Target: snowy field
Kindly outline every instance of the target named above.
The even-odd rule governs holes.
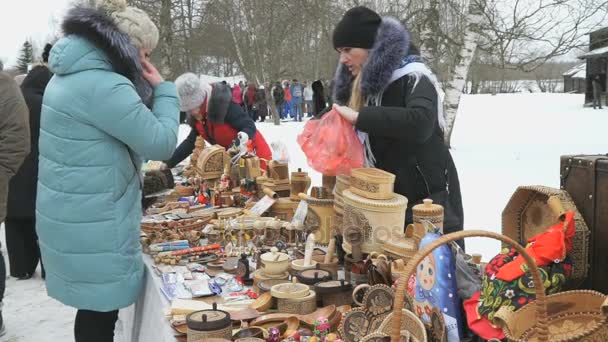
[[[561,154],[608,153],[608,139],[605,133],[608,126],[608,110],[582,109],[583,95],[551,94],[514,94],[496,96],[486,95],[464,96],[460,108],[453,138],[453,154],[460,178],[465,211],[465,227],[469,229],[482,229],[501,232],[501,212],[518,185],[543,185],[559,187],[559,158]],[[73,341],[72,333],[75,310],[66,307],[48,297],[38,272],[33,279],[26,281],[8,280],[3,312],[8,332],[0,341],[17,342]],[[264,134],[268,142],[283,141],[289,147],[291,172],[300,167],[310,172],[314,184],[321,184],[321,176],[310,169],[296,142],[296,138],[304,123],[286,122],[277,127],[270,123],[258,123],[258,127]],[[499,251],[499,242],[472,239],[467,241],[467,250],[471,253],[481,253],[487,260]],[[189,129],[183,126],[179,136],[184,139]]]

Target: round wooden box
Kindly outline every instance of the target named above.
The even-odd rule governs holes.
[[[260,283],[267,280],[287,280],[289,277],[289,272],[286,272],[280,275],[274,276],[270,276],[266,275],[263,268],[262,269],[258,269],[252,274],[253,282],[253,288],[255,292],[261,293],[261,289],[259,286]]]
[[[302,297],[296,298],[277,298],[277,306],[278,312],[289,314],[307,315],[314,312],[317,308],[316,293],[313,291],[309,291],[307,295]]]
[[[415,205],[412,209],[413,216],[413,220],[414,224],[419,224],[423,221],[428,221],[437,227],[443,232],[444,208],[440,205],[434,204],[432,199],[424,199],[422,204]]]
[[[317,244],[326,245],[329,243],[334,225],[335,214],[334,207],[334,199],[320,199],[309,197],[306,200],[309,206],[307,215],[304,224],[306,228],[312,230],[315,235],[315,241]]]
[[[279,284],[272,286],[271,291],[272,296],[278,299],[292,299],[301,298],[305,297],[309,295],[310,291],[309,287],[306,284],[296,283],[294,279],[294,282],[290,283]]]
[[[217,307],[214,303],[213,310],[208,310],[196,311],[188,315],[186,319],[188,329],[187,332],[187,342],[199,342],[206,341],[211,338],[224,338],[230,340],[232,336],[232,329],[230,315],[228,312],[217,310]]]
[[[383,200],[388,200],[392,198],[394,193],[394,187],[395,175],[380,169],[372,168],[361,168],[352,170],[350,182],[350,191],[365,198]]]
[[[407,200],[403,195],[394,194],[393,198],[389,200],[373,200],[361,197],[348,190],[343,193],[345,203],[343,221],[343,231],[345,235],[353,236],[357,236],[360,244],[362,252],[367,253],[376,252],[383,253],[383,242],[394,237],[403,235],[405,223],[405,213],[407,204]]]

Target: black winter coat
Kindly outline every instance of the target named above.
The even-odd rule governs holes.
[[[30,113],[29,117],[31,144],[31,152],[25,159],[18,172],[10,181],[7,208],[7,218],[34,218],[37,189],[38,169],[38,156],[39,150],[38,145],[40,126],[40,121],[42,101],[45,88],[53,75],[46,66],[37,66],[31,70],[21,85],[22,92]]]
[[[376,160],[375,166],[396,175],[395,192],[408,197],[408,207],[406,215],[406,223],[412,223],[412,207],[426,198],[430,198],[445,208],[444,232],[448,233],[463,229],[463,211],[459,180],[454,162],[443,140],[443,134],[438,124],[437,103],[437,92],[428,78],[422,76],[414,89],[415,79],[407,75],[390,84],[383,93],[381,106],[366,106],[360,112],[356,124],[356,128],[369,134],[372,151]]]

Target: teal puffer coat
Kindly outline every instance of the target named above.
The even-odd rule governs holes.
[[[177,92],[174,83],[164,82],[154,88],[152,111],[144,105],[133,84],[129,79],[115,72],[106,53],[81,36],[68,35],[57,43],[52,50],[48,67],[56,74],[46,88],[41,116],[38,192],[36,214],[38,235],[45,269],[48,295],[74,308],[106,312],[122,308],[134,303],[143,285],[144,268],[140,244],[141,194],[139,170],[141,159],[164,160],[170,158],[176,146],[179,111]]]

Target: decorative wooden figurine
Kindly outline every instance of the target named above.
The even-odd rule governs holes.
[[[289,169],[287,163],[283,163],[273,160],[268,163],[269,176],[274,184],[290,184],[289,175]]]
[[[296,201],[300,199],[298,194],[302,193],[307,194],[309,189],[311,185],[311,178],[309,177],[307,172],[304,172],[299,168],[297,172],[291,172],[291,188],[290,199]]]
[[[223,147],[219,145],[213,145],[203,149],[197,159],[196,170],[202,179],[208,180],[219,179],[223,174],[225,165],[227,165],[229,161],[228,155]]]

